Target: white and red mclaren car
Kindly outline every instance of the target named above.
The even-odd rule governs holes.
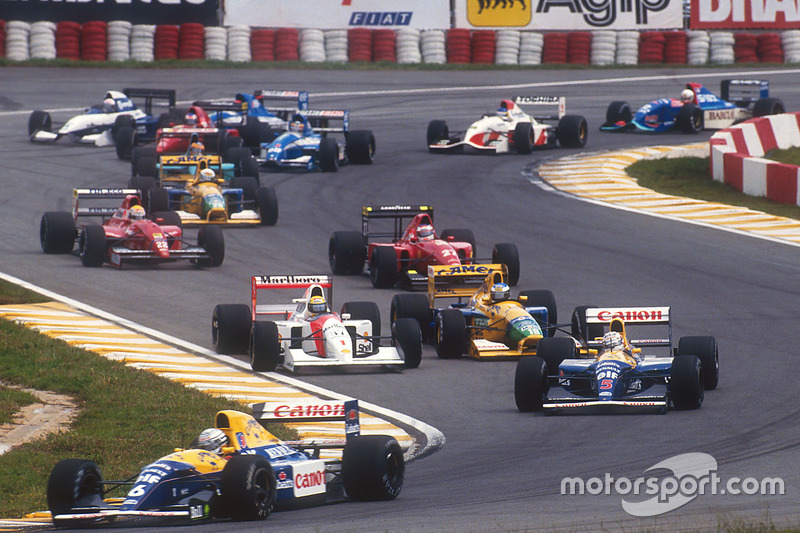
[[[581,148],[585,146],[588,134],[587,120],[581,115],[567,115],[565,111],[565,97],[541,96],[519,96],[511,100],[501,100],[496,114],[487,114],[475,122],[464,132],[451,133],[446,122],[442,120],[434,120],[429,123],[427,131],[427,143],[430,152],[452,152],[468,150],[475,152],[503,153],[514,152],[521,154],[529,154],[536,148],[559,146],[569,148]],[[522,107],[549,106],[557,107],[557,115],[538,116],[530,115]],[[555,125],[544,121],[556,121]]]

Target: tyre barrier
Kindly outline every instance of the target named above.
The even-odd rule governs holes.
[[[60,59],[102,61],[209,60],[242,62],[297,61],[313,63],[324,62],[382,62],[442,64],[446,63],[516,65],[562,64],[627,65],[660,63],[693,65],[748,63],[800,63],[800,29],[777,32],[746,32],[681,30],[659,31],[612,31],[536,32],[504,29],[494,30],[473,30],[462,28],[440,30],[350,28],[333,30],[284,28],[254,28],[244,25],[220,27],[189,23],[178,25],[158,25],[132,24],[125,20],[85,22],[7,21],[0,19],[0,57],[13,61]]]
[[[713,134],[709,142],[711,173],[713,179],[727,184],[748,195],[767,198],[773,201],[785,204],[800,205],[800,167],[781,163],[762,158],[765,154],[774,149],[784,149],[800,146],[800,112],[755,118],[719,131]]]

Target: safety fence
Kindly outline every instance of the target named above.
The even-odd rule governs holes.
[[[311,63],[324,62],[387,62],[405,64],[443,64],[447,63],[517,65],[561,64],[596,65],[683,64],[694,65],[748,63],[800,63],[800,30],[762,33],[694,30],[680,31],[601,31],[543,32],[511,30],[472,30],[460,28],[441,30],[349,28],[337,29],[256,28],[242,25],[223,27],[189,23],[174,25],[133,24],[127,21],[49,22],[0,21],[0,56],[12,61],[64,59],[98,61],[214,60],[240,62],[298,61]]]

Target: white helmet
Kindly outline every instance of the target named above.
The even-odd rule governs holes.
[[[215,181],[216,176],[214,171],[210,168],[203,168],[199,173],[199,182],[211,182]]]
[[[201,432],[197,440],[197,448],[209,451],[213,453],[220,454],[222,450],[222,448],[228,441],[227,437],[223,431],[217,428],[208,428]]]
[[[107,97],[109,98],[104,99],[103,104],[103,110],[106,112],[110,112],[114,110],[115,106],[115,102],[113,98]]]
[[[686,103],[693,102],[695,97],[694,93],[692,89],[686,88],[680,94],[680,98],[682,102]]]
[[[615,331],[611,331],[604,334],[603,339],[603,348],[606,350],[613,350],[622,349],[624,345],[624,341],[622,336],[619,332]]]

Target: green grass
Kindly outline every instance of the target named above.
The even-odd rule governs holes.
[[[137,370],[40,334],[30,329],[7,320],[0,320],[0,383],[54,392],[71,396],[79,406],[79,412],[70,431],[49,435],[11,450],[0,457],[0,517],[17,518],[31,512],[46,509],[45,491],[48,475],[55,463],[64,458],[85,458],[97,462],[108,479],[124,479],[138,472],[141,467],[178,447],[187,446],[201,430],[212,425],[214,414],[221,409],[247,410],[245,406],[226,399],[214,397],[145,371]],[[28,299],[41,300],[39,295],[0,282],[0,302],[20,303]],[[23,400],[6,386],[0,394],[0,408],[19,406]],[[282,426],[271,426],[270,430],[282,439],[294,438],[295,434]]]
[[[36,396],[28,392],[14,388],[10,388],[0,385],[0,424],[5,424],[11,422],[15,413],[23,407],[37,402],[38,400]]]

